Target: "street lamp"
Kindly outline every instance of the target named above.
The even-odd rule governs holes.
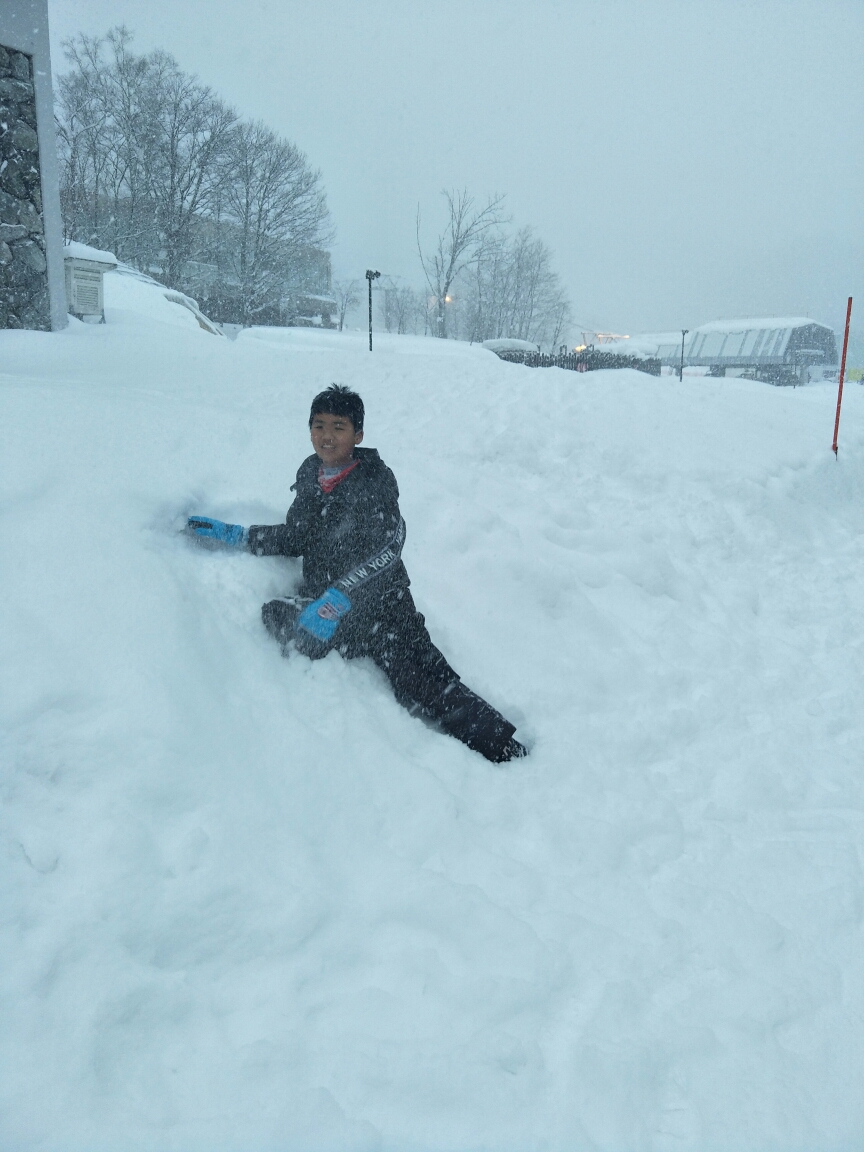
[[[679,380],[683,382],[684,352],[685,338],[689,330],[684,329],[682,333],[681,356],[679,374]]]
[[[369,351],[372,352],[372,283],[374,279],[380,278],[381,272],[367,269],[365,274],[368,284],[368,310],[369,332]]]

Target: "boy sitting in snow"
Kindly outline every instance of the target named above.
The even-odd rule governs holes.
[[[438,723],[444,730],[497,764],[526,754],[526,750],[513,736],[515,727],[463,683],[433,643],[409,592],[409,577],[400,557],[406,529],[400,514],[396,479],[375,450],[358,448],[363,438],[364,408],[361,398],[344,386],[333,385],[313,399],[309,422],[315,454],[306,459],[297,471],[294,500],[283,525],[243,527],[200,516],[188,519],[188,531],[200,540],[248,549],[256,555],[303,556],[303,576],[298,595],[272,600],[261,608],[264,625],[286,651],[290,643],[310,658],[319,658],[335,647],[345,659],[369,655],[388,677],[400,704]]]

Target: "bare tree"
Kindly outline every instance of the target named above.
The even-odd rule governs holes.
[[[490,231],[503,223],[502,210],[504,197],[500,195],[490,197],[482,209],[477,207],[473,197],[464,189],[460,191],[443,191],[448,211],[448,222],[437,238],[435,249],[430,255],[424,255],[420,239],[420,210],[418,205],[416,221],[416,238],[419,257],[427,283],[436,302],[436,335],[447,338],[447,306],[452,285],[458,276],[479,258],[483,244]]]
[[[491,338],[512,337],[555,347],[560,339],[570,316],[569,302],[551,263],[551,254],[544,242],[534,235],[531,227],[523,227],[511,238],[500,232],[489,236],[478,259],[464,274],[459,286],[467,332],[472,340],[480,341]]]
[[[360,281],[355,279],[347,281],[334,281],[332,287],[333,294],[338,304],[339,324],[339,331],[343,330],[347,312],[361,302],[361,286]]]
[[[276,308],[301,251],[327,242],[329,215],[319,173],[311,169],[305,156],[291,143],[281,139],[261,122],[238,124],[233,128],[223,154],[218,194],[217,266],[234,288],[237,321],[247,326],[266,309]]]
[[[418,292],[409,286],[402,286],[394,291],[391,304],[392,312],[392,318],[398,334],[415,333],[418,320],[422,319],[426,305],[426,294]]]
[[[248,323],[265,312],[272,323],[290,312],[290,292],[329,291],[329,215],[320,176],[295,146],[260,124],[244,123],[208,88],[184,72],[167,52],[134,55],[129,30],[118,26],[104,38],[79,36],[63,44],[69,71],[58,79],[57,118],[62,170],[61,198],[66,236],[114,250],[123,259],[177,287],[204,293],[223,319]]]
[[[148,198],[148,176],[154,160],[155,135],[147,131],[148,107],[152,102],[149,58],[133,56],[129,50],[131,35],[124,27],[114,28],[106,38],[80,36],[64,42],[64,54],[72,69],[57,79],[58,147],[61,163],[61,203],[66,236],[124,252],[124,258],[142,266],[148,261],[144,251],[155,247],[144,238],[155,229],[152,201]],[[102,54],[107,43],[113,58],[107,61]]]
[[[168,283],[179,284],[184,262],[190,257],[196,220],[207,210],[218,181],[218,161],[237,115],[193,77],[184,74],[171,56],[160,50],[141,57],[131,53],[131,33],[123,26],[111,30],[106,38],[79,36],[63,44],[71,71],[58,79],[58,133],[63,171],[62,197],[67,234],[117,250],[127,260],[153,271],[156,260]]]
[[[557,351],[560,344],[567,332],[569,326],[572,321],[572,312],[569,300],[562,297],[558,302],[553,305],[549,312],[548,319],[549,347],[552,352]]]
[[[194,227],[197,220],[209,207],[219,183],[219,162],[229,140],[229,133],[237,119],[236,114],[196,80],[182,73],[170,56],[159,51],[152,57],[155,76],[152,127],[159,145],[150,180],[164,252],[163,273],[168,284],[180,284],[184,266],[192,253]]]

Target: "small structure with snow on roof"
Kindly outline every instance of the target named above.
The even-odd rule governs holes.
[[[118,264],[116,256],[112,253],[96,249],[77,241],[69,241],[64,246],[65,285],[68,310],[70,314],[86,322],[105,322],[104,307],[103,277],[105,273],[116,269]]]
[[[713,376],[737,375],[762,380],[775,384],[800,384],[807,380],[816,366],[834,367],[839,361],[833,329],[806,317],[769,318],[716,321],[703,325],[692,332],[685,356],[686,365],[707,367]]]
[[[540,346],[535,343],[520,339],[514,338],[494,338],[482,341],[482,347],[497,354],[504,352],[525,352],[536,353],[540,351]]]

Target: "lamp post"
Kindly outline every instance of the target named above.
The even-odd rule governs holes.
[[[367,269],[365,274],[368,284],[368,311],[369,333],[369,351],[372,352],[372,283],[374,279],[380,278],[381,272]]]
[[[679,374],[679,380],[683,382],[684,352],[685,338],[689,330],[684,329],[682,333],[681,356]]]

